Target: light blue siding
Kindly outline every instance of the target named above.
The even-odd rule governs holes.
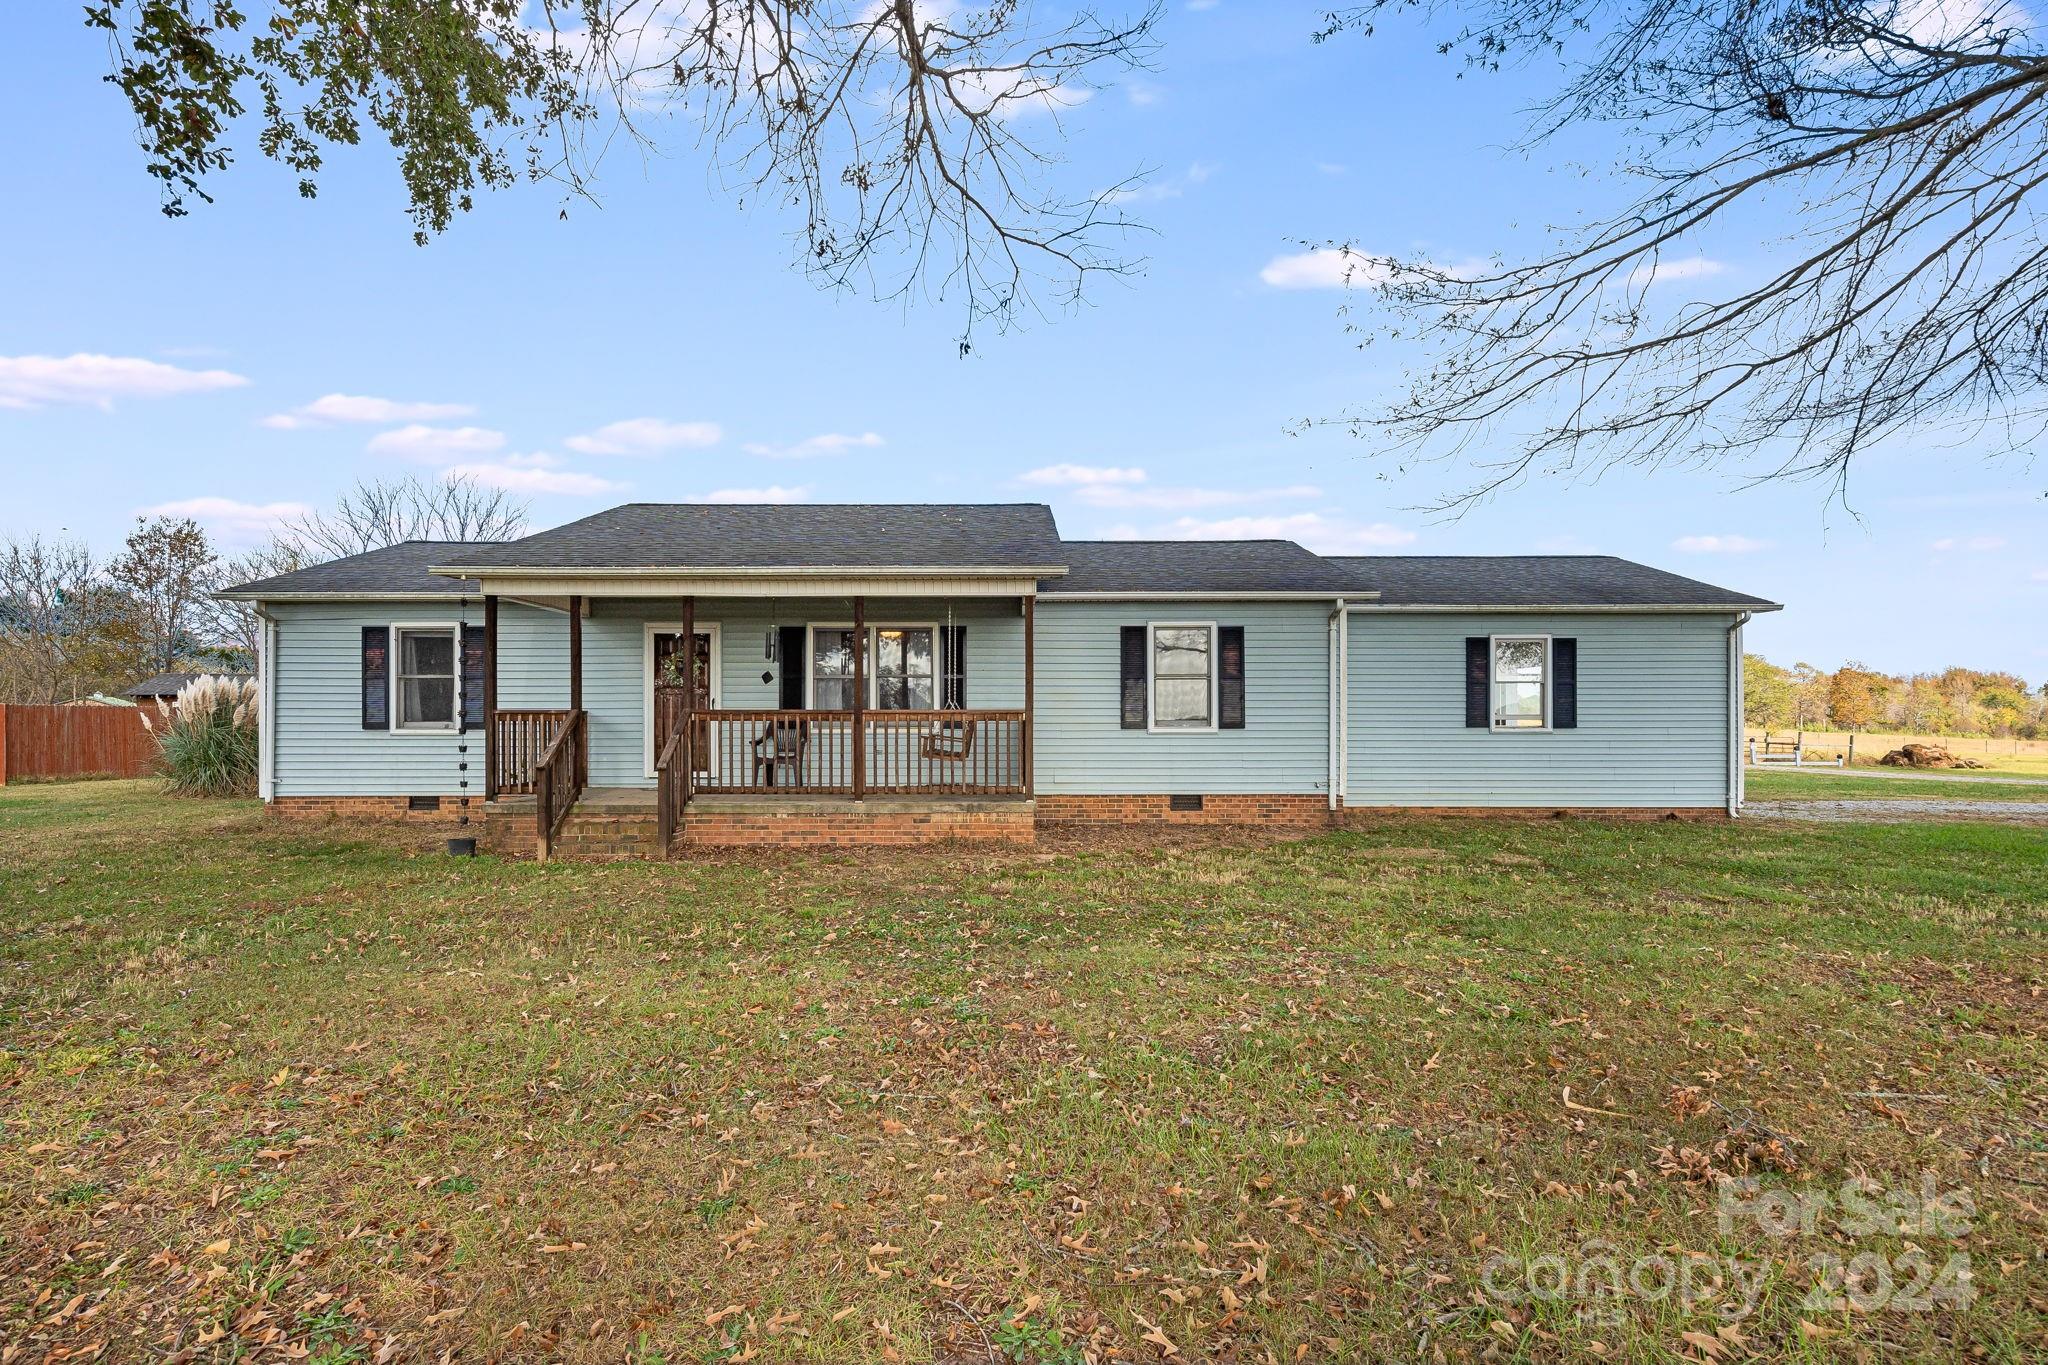
[[[361,728],[361,631],[364,626],[448,622],[482,624],[481,601],[462,603],[276,604],[268,608],[278,621],[275,668],[276,724],[274,791],[280,796],[339,796],[462,795],[461,780],[469,779],[468,795],[482,798],[483,746],[481,733],[372,731]]]
[[[276,793],[283,796],[458,795],[462,761],[470,762],[471,795],[482,796],[483,736],[362,730],[360,723],[360,630],[365,626],[412,622],[482,622],[481,600],[464,603],[274,604],[270,609],[279,620]],[[647,625],[680,623],[680,602],[616,599],[595,601],[583,625],[583,690],[591,737],[590,780],[600,786],[646,785]],[[1022,620],[1015,600],[868,599],[866,614],[872,624],[949,624],[966,627],[968,708],[1015,709],[1023,703]],[[775,707],[780,683],[760,677],[781,667],[765,659],[765,636],[775,625],[851,621],[850,600],[813,598],[779,603],[752,599],[700,599],[696,612],[700,626],[718,625],[720,703],[731,708]],[[569,704],[567,613],[502,602],[499,620],[499,706],[550,710]]]
[[[1701,807],[1725,804],[1728,767],[1728,629],[1733,616],[1674,614],[1360,614],[1350,617],[1347,806],[1496,806]],[[1574,730],[1502,733],[1465,726],[1465,639],[1492,634],[1545,634],[1577,638],[1578,724]]]
[[[1035,786],[1044,794],[1263,794],[1327,792],[1329,717],[1328,602],[1083,603],[1040,598],[1037,609]],[[1120,728],[1120,627],[1163,621],[1201,621],[1245,628],[1246,724],[1244,729],[1179,734]]]

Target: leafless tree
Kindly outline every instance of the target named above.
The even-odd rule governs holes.
[[[231,160],[229,142],[251,89],[260,101],[260,150],[299,173],[302,193],[315,194],[325,150],[380,130],[397,150],[420,241],[472,206],[473,191],[528,179],[556,181],[570,198],[590,195],[598,164],[620,142],[658,151],[657,119],[675,114],[711,142],[719,165],[746,192],[786,201],[803,214],[804,262],[824,281],[898,298],[922,289],[958,292],[970,318],[1012,319],[1034,302],[1033,285],[1050,283],[1059,299],[1072,299],[1092,273],[1130,270],[1113,186],[1066,194],[1046,188],[1062,111],[1147,57],[1159,6],[1150,0],[1129,20],[1104,19],[1086,9],[1045,19],[1029,0],[991,0],[972,8],[899,0],[472,0],[462,5],[276,0],[241,8],[227,0],[90,0],[85,19],[109,38],[113,82],[128,99],[168,213],[179,214]]]
[[[261,625],[253,603],[242,601],[223,601],[209,596],[203,605],[205,635],[219,650],[251,663],[257,658],[261,640]],[[269,545],[219,562],[214,578],[213,587],[217,590],[288,573],[306,566],[310,561],[306,551],[296,543],[278,540]]]
[[[506,492],[460,476],[432,481],[415,477],[360,482],[328,511],[310,513],[285,523],[274,545],[264,552],[270,564],[300,565],[358,554],[412,540],[481,541],[510,539],[526,533],[528,505]]]
[[[96,690],[127,685],[148,664],[141,623],[132,603],[109,584],[100,565],[82,542],[34,537],[0,543],[0,701],[46,705],[76,699]]]
[[[1534,473],[1594,474],[1621,465],[1716,464],[1756,479],[1821,476],[1839,495],[1858,454],[1907,431],[1974,440],[1988,432],[2016,450],[2041,429],[2041,383],[2048,370],[2048,249],[2038,216],[2048,167],[2048,46],[2004,0],[1624,0],[1382,0],[1332,16],[1324,38],[1403,9],[1461,16],[1464,26],[1444,48],[1486,71],[1529,58],[1586,55],[1535,118],[1536,140],[1580,124],[1610,124],[1630,140],[1630,171],[1648,184],[1636,201],[1524,261],[1402,260],[1339,243],[1384,312],[1354,325],[1370,335],[1420,339],[1430,358],[1391,406],[1335,419],[1355,432],[1438,457],[1479,451],[1480,478],[1441,504],[1456,509]],[[1702,250],[1761,228],[1774,239],[1767,264],[1723,271]]]

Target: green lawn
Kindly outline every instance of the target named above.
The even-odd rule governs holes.
[[[1960,800],[2048,802],[2048,782],[1941,780],[1906,777],[1863,776],[1852,773],[1800,773],[1751,769],[1745,772],[1745,793],[1750,800],[1826,800],[1849,799],[1907,800]]]
[[[1054,836],[1036,851],[727,855],[661,866],[451,861],[423,833],[263,825],[254,804],[159,799],[147,783],[98,783],[0,791],[0,1359],[217,1360],[922,1361],[1673,1360],[2025,1361],[2048,1347],[2048,1045],[2048,831],[1985,825],[1783,827],[1662,823],[1404,821],[1308,840]],[[1778,1237],[1744,1214],[1717,1228],[1716,1171],[1808,1197],[1865,1175],[1887,1189],[1968,1193],[1969,1220],[1901,1232],[1844,1226],[1839,1211]],[[1967,1256],[1973,1305],[1884,1297],[1877,1270],[1901,1286]],[[1515,1295],[1517,1279],[1556,1265],[1577,1279],[1569,1295]],[[1607,1256],[1638,1284],[1608,1295],[1578,1272]],[[1846,1309],[1828,1267],[1848,1263],[1866,1311]],[[1716,1314],[1742,1282],[1756,1307],[1734,1321]]]

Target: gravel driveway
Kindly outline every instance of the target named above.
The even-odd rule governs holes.
[[[1772,820],[1829,821],[1876,823],[1903,823],[1965,820],[2048,826],[2048,802],[2020,802],[1930,799],[1824,799],[1748,801],[1741,807],[1744,818]]]

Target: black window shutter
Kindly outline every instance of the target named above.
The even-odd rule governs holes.
[[[390,724],[389,650],[390,627],[377,626],[361,628],[361,727],[366,730],[389,730]]]
[[[803,710],[805,678],[808,662],[806,658],[806,629],[802,626],[782,626],[778,628],[779,684],[779,707],[786,710]]]
[[[1489,704],[1491,656],[1490,636],[1466,638],[1465,695],[1465,725],[1469,728],[1490,728]]]
[[[944,659],[939,706],[943,709],[965,709],[966,652],[965,639],[965,626],[942,627]]]
[[[1245,727],[1245,683],[1244,628],[1240,626],[1220,626],[1218,630],[1219,657],[1218,693],[1219,729],[1241,729]]]
[[[1552,692],[1552,729],[1577,728],[1577,643],[1575,637],[1554,637],[1551,642]]]
[[[1121,627],[1121,667],[1120,671],[1121,727],[1127,729],[1145,729],[1148,721],[1146,640],[1147,630],[1144,625]]]
[[[484,723],[485,630],[479,625],[463,624],[460,629],[461,689],[461,730],[481,729]]]

